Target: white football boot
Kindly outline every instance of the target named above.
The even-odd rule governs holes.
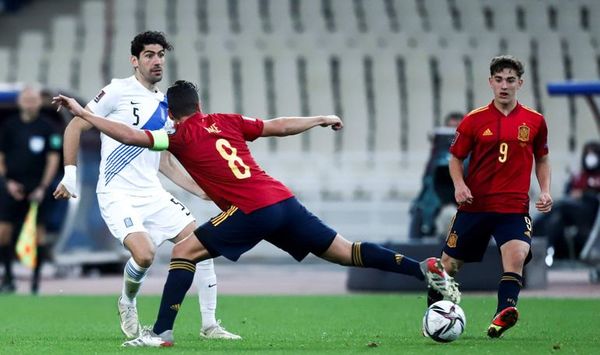
[[[118,304],[118,310],[120,318],[120,327],[123,333],[128,339],[132,339],[136,338],[140,336],[141,326],[139,322],[137,310],[136,305],[128,304],[121,302],[121,297],[119,297]]]
[[[239,340],[243,338],[238,335],[232,333],[228,331],[220,325],[220,319],[215,325],[205,328],[201,329],[200,334],[200,338],[213,339]]]
[[[158,335],[153,332],[151,327],[145,327],[141,332],[140,336],[132,340],[127,341],[122,344],[122,347],[171,347],[174,345],[174,341],[173,334],[172,330],[167,330],[162,333]]]

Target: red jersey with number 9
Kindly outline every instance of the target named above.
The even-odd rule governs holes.
[[[196,182],[217,205],[223,212],[233,205],[245,213],[248,213],[292,197],[293,193],[283,184],[270,176],[257,164],[252,156],[246,141],[252,141],[261,136],[264,124],[262,120],[244,117],[238,114],[224,114],[218,113],[205,115],[198,113],[178,124],[174,133],[169,136],[169,150],[180,162]]]
[[[548,154],[547,137],[547,127],[543,116],[534,110],[518,103],[516,107],[506,116],[497,109],[492,102],[487,106],[479,108],[467,114],[457,129],[456,136],[449,151],[457,158],[464,159],[471,154],[465,181],[473,196],[473,204],[464,204],[459,207],[460,211],[477,212],[527,213],[529,209],[529,193],[533,160]]]

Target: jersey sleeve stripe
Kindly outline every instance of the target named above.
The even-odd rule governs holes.
[[[487,105],[475,109],[469,112],[465,117],[480,112],[487,110],[489,108]]]

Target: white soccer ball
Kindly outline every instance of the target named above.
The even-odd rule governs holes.
[[[435,303],[430,306],[424,314],[422,327],[424,335],[438,342],[450,342],[458,339],[465,329],[466,325],[466,318],[464,312],[460,306],[449,301],[443,300]]]

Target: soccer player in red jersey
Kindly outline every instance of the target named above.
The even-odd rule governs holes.
[[[528,213],[531,170],[535,160],[535,171],[541,192],[535,205],[538,211],[545,213],[551,210],[553,202],[550,193],[550,167],[548,159],[547,128],[544,118],[541,114],[519,103],[516,96],[523,83],[522,76],[524,72],[522,63],[514,57],[505,55],[493,58],[491,62],[489,83],[494,94],[494,100],[488,105],[474,110],[467,114],[459,126],[450,150],[452,155],[449,168],[455,189],[455,197],[459,207],[449,231],[442,255],[442,263],[450,275],[455,275],[464,262],[480,262],[492,235],[501,253],[503,272],[499,285],[497,310],[488,331],[488,336],[495,338],[514,325],[518,319],[517,302],[522,283],[523,266],[531,259],[532,222]],[[428,300],[430,304],[442,298],[440,294],[430,288]],[[467,175],[463,171],[463,161],[470,155]]]
[[[316,126],[331,127],[337,131],[344,125],[338,116],[284,117],[264,121],[235,114],[205,114],[201,112],[196,88],[191,82],[177,81],[167,92],[169,114],[175,121],[174,130],[169,134],[165,131],[144,132],[94,115],[84,110],[72,99],[62,96],[56,97],[55,101],[71,110],[73,114],[82,117],[106,134],[121,142],[161,150],[168,149],[182,164],[198,184],[223,212],[202,225],[189,237],[174,246],[169,273],[165,286],[157,320],[152,330],[137,339],[124,343],[124,346],[169,346],[173,344],[173,327],[176,315],[192,280],[196,263],[207,258],[222,256],[235,261],[263,239],[287,252],[299,262],[310,253],[332,262],[347,266],[369,267],[413,276],[422,280],[454,302],[460,302],[460,294],[453,279],[446,274],[437,258],[429,258],[420,263],[403,255],[374,243],[348,241],[307,210],[285,185],[271,177],[254,161],[246,142],[262,137],[298,134]]]

